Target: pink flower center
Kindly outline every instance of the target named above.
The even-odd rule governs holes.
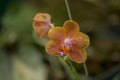
[[[61,44],[61,45],[62,52],[59,53],[63,56],[67,56],[65,55],[69,52],[72,45],[70,41],[70,39],[66,38]]]

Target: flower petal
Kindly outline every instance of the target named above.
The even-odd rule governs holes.
[[[46,22],[34,21],[33,22],[33,27],[37,35],[40,37],[48,38],[47,34],[49,29],[51,28],[50,24]]]
[[[57,42],[62,42],[60,41],[64,40],[66,33],[65,35],[65,31],[64,28],[60,27],[53,27],[53,29],[52,27],[48,33],[49,38],[54,41]]]
[[[69,20],[65,22],[63,26],[66,31],[68,37],[71,37],[75,32],[79,32],[79,25],[75,22],[73,20]]]
[[[46,22],[50,23],[51,21],[51,16],[49,14],[45,13],[37,13],[34,18],[33,20],[42,22]]]
[[[78,63],[82,63],[86,61],[87,57],[86,51],[82,50],[81,51],[75,50],[72,49],[68,54],[68,57],[73,61]]]
[[[60,44],[58,44],[52,41],[49,41],[46,46],[45,48],[47,53],[48,52],[50,54],[55,55],[56,56],[61,54],[58,52],[61,52]]]
[[[89,37],[85,34],[81,32],[77,32],[71,39],[72,47],[76,49],[80,50],[84,49],[89,46],[90,40],[89,42]]]

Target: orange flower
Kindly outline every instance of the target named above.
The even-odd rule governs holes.
[[[49,30],[52,26],[51,22],[51,18],[49,14],[43,13],[40,13],[36,14],[33,20],[34,20],[33,23],[33,27],[37,35],[40,37],[48,38],[48,32]]]
[[[50,54],[58,56],[67,56],[72,60],[75,62],[80,63],[82,63],[86,61],[87,55],[85,50],[88,46],[89,44],[89,37],[85,34],[81,32],[79,32],[79,27],[77,23],[71,20],[66,21],[63,26],[64,27],[55,27],[51,28],[49,32],[48,31],[48,36],[50,39],[51,40],[47,43],[46,47],[46,51]]]

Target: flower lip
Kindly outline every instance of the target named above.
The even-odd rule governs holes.
[[[66,53],[62,52],[57,52],[60,53],[61,56],[66,56]]]
[[[61,44],[61,48],[63,53],[66,54],[69,52],[72,45],[69,38],[66,38]]]

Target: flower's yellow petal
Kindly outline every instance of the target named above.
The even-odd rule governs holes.
[[[52,40],[56,42],[61,42],[63,39],[64,41],[64,39],[66,35],[64,28],[60,27],[54,27],[50,29],[48,33],[48,37]]]
[[[50,55],[55,55],[56,56],[61,54],[58,52],[61,52],[61,49],[60,44],[56,43],[53,41],[49,41],[46,46],[45,48],[47,53],[52,54]]]
[[[89,42],[89,37],[85,34],[81,32],[77,32],[71,39],[72,47],[73,48],[80,50],[84,49],[89,46],[90,40]]]
[[[82,50],[81,51],[75,50],[72,49],[68,54],[68,57],[73,61],[77,63],[82,63],[86,61],[87,57],[86,51]]]
[[[63,27],[66,31],[68,37],[70,37],[76,33],[74,32],[79,32],[79,27],[77,23],[72,20],[69,20],[65,22],[63,26]]]

